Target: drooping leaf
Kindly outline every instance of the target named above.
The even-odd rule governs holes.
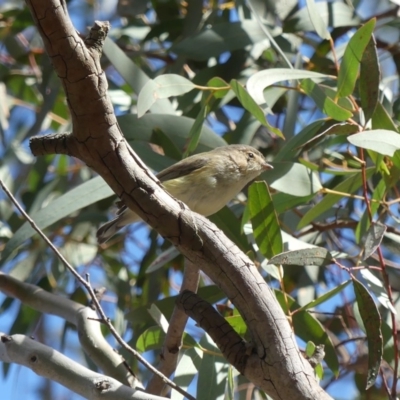
[[[201,359],[199,354],[201,350],[194,348],[190,348],[189,350],[185,350],[179,360],[177,368],[174,375],[174,382],[181,388],[187,391],[189,386],[197,374],[201,363]],[[171,394],[171,400],[184,400],[183,395],[172,389]]]
[[[316,3],[314,0],[306,0],[307,7],[311,22],[313,25],[317,34],[323,39],[328,40],[332,37],[331,36],[327,28],[327,26],[320,13],[319,14],[319,9],[317,8]]]
[[[397,314],[396,310],[391,303],[385,287],[381,279],[374,275],[370,270],[365,268],[360,270],[360,274],[363,278],[365,280],[365,284],[371,292],[375,295],[378,300],[385,308],[389,309],[392,313]]]
[[[202,105],[199,113],[196,118],[189,133],[189,141],[186,147],[186,149],[183,155],[184,158],[187,157],[194,152],[197,147],[200,140],[203,124],[206,119],[208,114],[210,110],[210,103],[206,103]]]
[[[254,182],[249,189],[249,197],[248,202],[251,220],[253,228],[253,234],[260,251],[266,258],[270,258],[276,254],[279,254],[283,248],[282,239],[279,221],[273,205],[272,199],[267,186],[264,182]]]
[[[203,353],[203,356],[199,370],[199,377],[197,385],[197,400],[223,399],[225,391],[229,363],[219,354],[219,351],[211,341],[207,334],[202,339],[200,343],[205,349],[210,350]]]
[[[353,92],[357,78],[359,68],[363,54],[371,38],[375,25],[376,21],[375,17],[361,27],[357,31],[351,38],[348,43],[346,48],[340,68],[338,78],[338,97],[344,97],[349,96]]]
[[[269,124],[263,111],[246,90],[237,80],[231,80],[230,84],[232,89],[236,95],[238,99],[244,108],[252,114],[261,124],[265,126],[271,131],[279,137],[284,138],[284,136],[280,130],[274,127]]]
[[[353,277],[353,286],[359,311],[364,325],[368,343],[368,372],[366,386],[366,390],[373,386],[378,376],[382,359],[383,345],[381,329],[381,317],[374,301],[370,294],[363,284]]]
[[[381,179],[373,191],[370,203],[370,207],[372,216],[376,213],[378,209],[380,204],[379,202],[382,201],[387,191],[385,180]],[[370,226],[370,219],[368,209],[365,210],[363,214],[359,221],[355,230],[355,235],[357,243],[360,243],[364,235]]]
[[[359,89],[362,109],[364,114],[365,122],[368,122],[371,118],[374,112],[378,102],[380,77],[380,66],[378,58],[376,43],[373,35],[372,35],[366,47],[361,60],[360,66]]]
[[[372,223],[368,231],[365,239],[363,260],[365,260],[371,256],[379,246],[386,231],[387,227],[381,223],[377,222],[378,223]]]

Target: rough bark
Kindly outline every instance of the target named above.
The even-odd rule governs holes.
[[[91,31],[90,39],[83,41],[74,29],[68,16],[65,2],[53,0],[30,0],[28,4],[40,33],[43,38],[47,52],[63,85],[71,112],[73,127],[73,133],[32,138],[31,148],[34,155],[61,153],[79,158],[101,175],[119,197],[146,222],[174,244],[190,261],[204,271],[226,294],[237,307],[247,324],[252,336],[253,355],[248,358],[243,370],[245,376],[275,399],[326,399],[330,398],[319,386],[310,365],[300,354],[289,324],[272,292],[250,259],[213,224],[205,218],[193,213],[184,205],[167,194],[126,142],[117,123],[107,92],[107,81],[100,65],[100,55],[102,40],[107,32],[107,24],[97,23]]]

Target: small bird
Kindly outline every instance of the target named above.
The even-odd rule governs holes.
[[[273,168],[259,151],[248,145],[229,145],[216,148],[210,151],[194,155],[182,160],[160,172],[157,177],[162,183],[164,188],[173,196],[183,202],[193,211],[206,216],[216,213],[238,194],[249,182],[266,170]],[[140,217],[120,201],[117,217],[101,226],[97,232],[97,239],[99,244],[105,243],[124,226],[140,220]]]

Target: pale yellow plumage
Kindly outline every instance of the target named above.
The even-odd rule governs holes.
[[[264,171],[271,168],[259,151],[249,146],[243,145],[230,145],[217,148],[209,152],[194,155],[183,160],[160,172],[157,176],[170,194],[188,205],[191,210],[203,215],[208,216],[217,212],[238,194],[244,187],[248,183]],[[101,226],[96,234],[100,244],[106,242],[121,228],[140,219],[138,215],[123,205],[118,211],[116,218]]]

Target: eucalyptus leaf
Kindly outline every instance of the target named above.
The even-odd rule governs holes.
[[[249,93],[253,98],[256,103],[260,105],[266,103],[264,96],[263,91],[268,87],[279,82],[291,80],[309,79],[321,81],[331,77],[327,75],[311,71],[291,69],[278,68],[276,69],[270,69],[261,71],[254,74],[249,78],[246,84],[246,87]]]
[[[304,249],[286,252],[277,255],[271,258],[268,263],[270,264],[289,265],[295,265],[304,266],[308,265],[325,266],[333,263],[333,258],[328,250],[321,248],[315,247],[317,248]]]
[[[366,385],[366,390],[373,386],[378,376],[382,360],[383,344],[381,328],[381,317],[373,299],[367,289],[357,279],[353,278],[353,285],[359,311],[364,325],[368,343],[368,373]]]
[[[373,130],[366,131],[352,135],[348,136],[348,141],[355,146],[360,147],[366,149],[372,150],[378,153],[389,156],[393,156],[395,152],[400,149],[400,135],[398,132],[381,129]]]
[[[369,42],[377,20],[373,18],[361,27],[357,31],[350,39],[348,43],[340,66],[338,78],[338,97],[345,97],[351,95],[354,89],[360,64],[365,50]]]

